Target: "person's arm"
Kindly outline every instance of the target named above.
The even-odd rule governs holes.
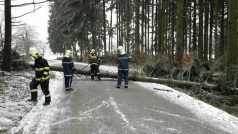
[[[73,71],[74,73],[76,70],[76,66],[75,68],[74,63],[72,59],[70,57],[69,59],[70,67]]]
[[[47,60],[43,60],[42,64],[43,74],[41,79],[43,80],[41,81],[49,80],[49,72],[50,70]]]

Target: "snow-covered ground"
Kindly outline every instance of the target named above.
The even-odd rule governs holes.
[[[0,78],[1,87],[0,88],[0,133],[21,133],[30,134],[32,128],[36,122],[40,121],[39,125],[37,129],[37,134],[47,134],[50,125],[47,117],[57,115],[57,110],[54,106],[50,106],[44,107],[42,105],[44,98],[43,96],[36,106],[26,102],[26,101],[30,96],[29,88],[28,85],[31,79],[32,75],[31,73],[22,72],[16,74],[16,72],[8,73],[0,71],[0,75],[4,77]],[[236,134],[238,131],[238,118],[231,115],[221,110],[201,101],[189,96],[184,93],[175,90],[167,86],[159,84],[152,83],[134,82],[136,83],[155,93],[155,94],[164,98],[187,109],[196,115],[203,122],[208,122],[215,125],[215,126],[228,132],[229,133]],[[52,100],[56,102],[54,105],[60,104],[61,103],[56,101],[63,97],[59,95],[60,87],[63,86],[61,73],[54,72],[54,77],[50,88],[53,95],[54,93]],[[103,70],[108,70],[112,72],[117,72],[117,68],[112,66],[101,66],[100,69]],[[154,88],[163,89],[161,90],[155,90]],[[85,63],[79,63],[81,64],[88,65]],[[39,93],[43,94],[42,93],[39,89]],[[168,91],[161,91],[166,90]]]
[[[210,124],[212,124],[218,128],[223,129],[223,130],[229,132],[227,133],[237,134],[238,132],[238,118],[229,114],[228,113],[210,105],[204,102],[191,97],[186,94],[164,85],[153,83],[136,82],[136,83],[153,92],[157,95],[166,99],[187,109],[197,116],[199,120],[201,118],[200,122],[207,122]],[[154,88],[161,89],[159,90],[155,90]]]

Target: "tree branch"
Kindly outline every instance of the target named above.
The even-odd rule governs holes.
[[[43,6],[41,6],[37,8],[32,11],[31,11],[19,16],[13,17],[11,18],[14,19],[19,18],[31,13],[32,13],[41,8]]]
[[[39,2],[34,2],[34,1],[30,3],[26,3],[15,5],[11,5],[11,7],[19,7],[31,5],[35,4],[33,5],[42,4],[47,2],[51,2],[53,0],[47,0]]]
[[[12,25],[13,27],[26,25],[27,24],[19,24],[17,25]]]

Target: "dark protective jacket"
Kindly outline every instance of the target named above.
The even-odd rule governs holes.
[[[73,75],[76,70],[75,65],[74,67],[74,63],[72,59],[73,58],[68,57],[64,57],[62,61],[62,64],[65,78],[66,77],[73,77]]]
[[[129,70],[129,58],[128,54],[124,54],[122,55],[118,55],[118,60],[117,58],[118,66],[118,70],[122,70],[127,71]]]
[[[48,80],[49,80],[49,70],[50,70],[47,60],[40,56],[39,57],[35,59],[35,63],[34,67],[35,71],[35,75],[36,81],[38,81],[42,82]]]
[[[88,61],[90,65],[99,65],[101,61],[98,57],[96,53],[90,53],[89,56]]]

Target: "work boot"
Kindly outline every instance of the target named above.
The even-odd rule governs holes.
[[[47,97],[45,97],[45,103],[44,101],[43,106],[49,105],[51,101],[51,96]]]
[[[125,85],[125,88],[128,88],[128,85]]]
[[[91,80],[94,80],[94,76],[91,76]]]
[[[116,88],[120,88],[120,85],[117,85]]]
[[[37,99],[31,99],[33,98],[29,99],[28,98],[27,102],[37,102]]]
[[[102,80],[101,79],[98,75],[98,80]]]
[[[50,105],[50,102],[46,103],[48,102],[44,102],[43,105],[44,106]]]
[[[68,89],[65,90],[67,91],[75,90],[72,88],[68,88]]]

